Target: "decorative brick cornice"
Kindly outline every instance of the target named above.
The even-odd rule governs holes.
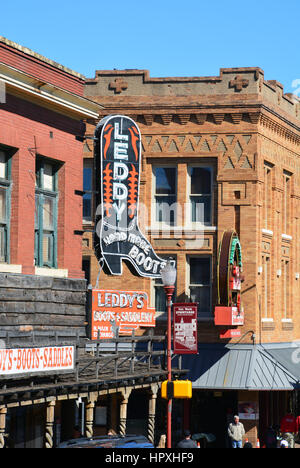
[[[161,114],[161,118],[163,125],[169,125],[171,123],[173,116],[172,114]]]
[[[283,138],[299,146],[300,142],[300,135],[281,124],[277,122],[265,114],[260,114],[259,117],[259,121],[260,125],[269,130],[277,134],[280,138]]]
[[[171,112],[167,114],[156,112],[158,113],[153,113],[142,112],[133,114],[128,111],[127,115],[131,116],[134,120],[147,126],[151,126],[154,122],[159,125],[169,126],[173,122],[178,122],[182,125],[192,122],[197,124],[203,126],[208,120],[216,125],[221,126],[225,120],[227,125],[229,121],[235,126],[241,125],[243,121],[247,124],[251,123],[256,127],[256,131],[258,131],[258,127],[261,126],[277,134],[279,138],[284,139],[294,144],[299,145],[300,143],[300,130],[298,133],[296,127],[291,125],[288,129],[289,123],[283,119],[281,124],[279,120],[274,118],[276,117],[280,118],[280,116],[274,116],[266,112],[269,109],[254,109],[250,112],[248,108],[244,113],[240,111],[234,112],[208,112],[204,113],[200,112],[186,113]]]
[[[206,113],[204,114],[200,113],[202,114],[195,114],[195,116],[196,120],[199,125],[203,125],[207,119],[207,115]]]
[[[219,125],[222,123],[225,117],[225,114],[223,113],[213,113],[213,117],[216,124]]]

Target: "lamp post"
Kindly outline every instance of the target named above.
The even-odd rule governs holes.
[[[168,259],[166,265],[161,271],[161,277],[167,300],[167,363],[168,381],[172,381],[172,374],[171,351],[171,311],[172,297],[175,289],[176,275],[176,268],[172,264],[171,259]],[[171,448],[171,432],[172,410],[172,399],[169,399],[167,406],[167,448]]]

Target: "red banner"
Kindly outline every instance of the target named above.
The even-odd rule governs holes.
[[[198,306],[197,303],[174,303],[173,306],[173,310],[174,318],[173,322],[174,342],[174,354],[197,354],[198,351],[197,346],[197,310]]]

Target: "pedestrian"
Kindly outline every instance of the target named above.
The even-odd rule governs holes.
[[[295,446],[295,435],[297,432],[297,423],[296,419],[290,410],[286,415],[282,418],[280,426],[280,432],[282,433],[283,437],[288,443],[290,448],[294,448]]]
[[[229,424],[228,429],[228,434],[231,441],[231,447],[234,448],[242,448],[242,440],[245,433],[245,430],[243,425],[239,420],[239,416],[235,415],[234,418],[234,422]]]
[[[191,437],[191,433],[189,430],[185,430],[184,433],[184,439],[180,441],[177,445],[177,448],[184,448],[182,449],[191,448],[197,448],[197,444],[196,441],[192,440]]]

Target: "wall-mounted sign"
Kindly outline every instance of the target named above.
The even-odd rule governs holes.
[[[221,241],[218,254],[217,275],[218,302],[215,308],[215,325],[223,325],[232,326],[244,324],[244,310],[241,301],[241,284],[244,279],[242,275],[242,256],[241,245],[237,235],[234,231],[224,231]],[[233,332],[231,337],[229,333],[222,333],[221,338],[225,338],[235,337]]]
[[[215,309],[215,325],[223,325],[236,326],[243,325],[244,323],[244,314],[240,312],[238,308],[234,307],[216,306]]]
[[[165,265],[165,261],[157,256],[149,242],[140,231],[138,224],[138,211],[141,153],[141,137],[139,128],[131,118],[120,115],[110,115],[101,120],[95,129],[95,156],[97,204],[94,244],[95,253],[99,261],[104,261],[105,270],[109,273],[115,275],[122,275],[122,260],[128,261],[133,268],[135,274],[145,277],[160,278],[160,269]]]
[[[258,420],[259,418],[259,411],[258,404],[259,403],[251,401],[253,402],[239,402],[238,407],[238,412],[240,419],[247,420]]]
[[[133,329],[135,330],[141,327],[155,327],[155,309],[148,306],[148,294],[142,291],[127,291],[105,290],[93,290],[92,297],[91,339],[109,339],[115,337],[117,330],[120,335],[131,334]]]
[[[173,319],[174,333],[174,354],[197,354],[198,351],[197,346],[197,312],[198,308],[197,303],[174,303],[173,306],[173,313],[174,321]]]
[[[241,330],[239,329],[227,329],[220,332],[220,339],[225,339],[240,338],[241,336]]]
[[[74,346],[62,346],[60,347],[49,347],[27,348],[0,349],[0,376],[5,376],[17,374],[48,372],[71,370],[74,369],[75,361],[75,353]]]

